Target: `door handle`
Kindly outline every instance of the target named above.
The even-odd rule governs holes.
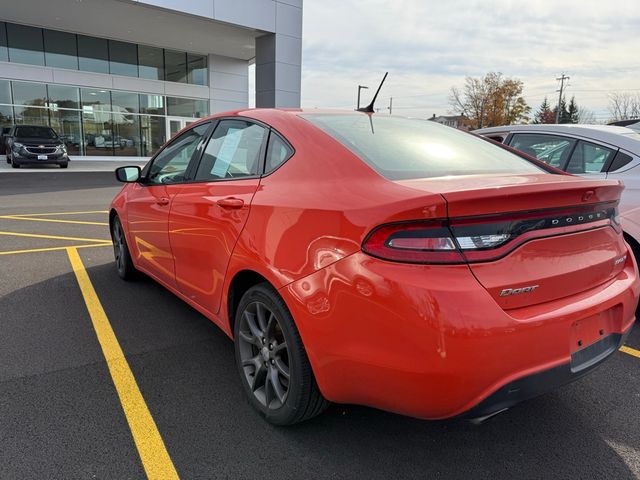
[[[243,207],[244,203],[245,202],[241,199],[236,198],[232,197],[226,197],[228,198],[221,199],[217,201],[218,205],[224,208],[231,209],[239,209]]]
[[[157,204],[161,206],[165,206],[169,204],[170,202],[169,198],[164,197],[160,197],[156,202]]]

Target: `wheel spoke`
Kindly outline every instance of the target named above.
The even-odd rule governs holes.
[[[259,347],[261,346],[260,340],[253,335],[252,332],[245,332],[241,330],[240,329],[239,335],[242,340],[246,342],[256,346]]]
[[[281,358],[277,358],[275,361],[275,366],[277,370],[281,375],[287,379],[289,379],[290,378],[289,367],[283,362]]]
[[[252,391],[255,392],[259,388],[265,385],[267,370],[262,363],[260,363],[254,374],[253,378],[253,382],[251,386]]]
[[[269,312],[269,316],[267,324],[265,330],[265,337],[269,339],[271,339],[273,334],[274,328],[277,322],[276,318],[273,312]]]
[[[276,354],[283,351],[284,349],[285,351],[287,347],[286,343],[283,342],[275,346],[273,350],[275,354]]]
[[[260,303],[256,303],[256,311],[257,321],[260,328],[264,333],[267,329],[267,324],[264,305]]]
[[[265,403],[267,407],[268,408],[271,403],[273,399],[273,387],[270,375],[267,375],[265,379],[265,386],[264,390],[265,396]]]
[[[278,377],[278,371],[274,368],[269,369],[269,379],[275,393],[281,403],[284,403],[286,393],[283,388]]]
[[[250,330],[252,335],[257,338],[260,339],[263,335],[262,329],[260,329],[256,322],[254,315],[245,310],[244,315],[247,325]]]
[[[261,366],[262,362],[259,354],[256,356],[242,361],[242,366],[251,366],[255,367],[255,371],[257,372]]]

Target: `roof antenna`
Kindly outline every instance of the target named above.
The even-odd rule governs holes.
[[[374,113],[374,104],[377,98],[379,92],[388,74],[388,72],[386,72],[373,98],[371,102],[368,106],[359,108],[355,111],[370,113]]]

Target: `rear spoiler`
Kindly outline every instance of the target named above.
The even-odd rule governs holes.
[[[527,154],[519,150],[487,137],[477,134],[473,132],[466,132],[472,135],[495,145],[526,160],[544,170],[552,174],[571,176],[575,176],[573,175],[549,165],[546,163],[537,159],[537,158]]]

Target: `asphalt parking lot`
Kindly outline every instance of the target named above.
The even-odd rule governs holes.
[[[185,478],[592,478],[621,479],[640,478],[640,328],[634,327],[624,352],[619,352],[591,375],[554,393],[526,402],[478,427],[460,420],[426,422],[356,406],[334,405],[320,417],[289,429],[270,426],[254,413],[244,396],[235,368],[232,342],[208,320],[149,279],[126,283],[118,278],[113,265],[107,224],[107,204],[119,188],[110,172],[32,172],[21,174],[0,173],[0,455],[0,479],[92,479]]]

